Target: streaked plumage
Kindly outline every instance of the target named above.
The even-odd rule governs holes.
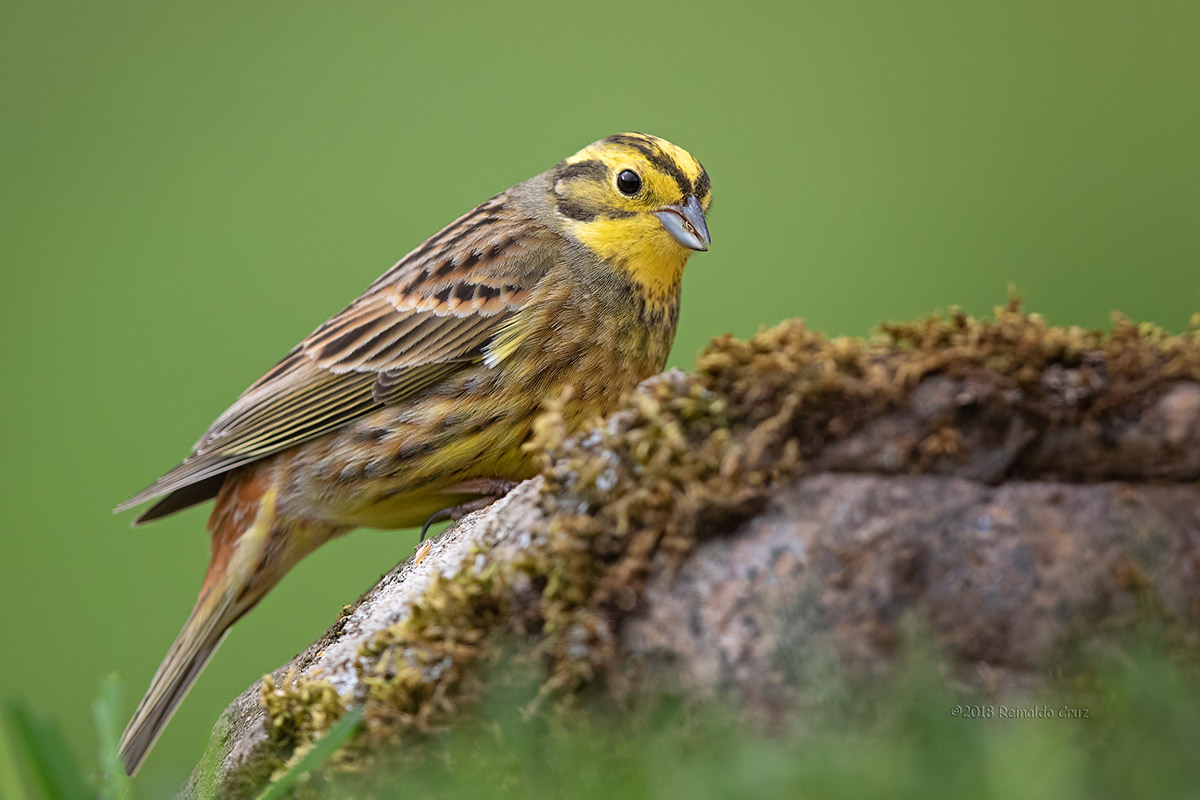
[[[566,413],[572,424],[610,411],[622,393],[665,365],[678,319],[680,277],[691,250],[708,248],[704,215],[711,198],[708,176],[693,156],[663,140],[642,134],[619,134],[595,143],[547,171],[479,205],[419,246],[372,284],[361,297],[306,338],[215,421],[186,460],[117,510],[158,499],[136,522],[150,521],[216,496],[209,524],[213,555],[195,608],[152,682],[120,744],[127,769],[133,773],[227,630],[308,552],[354,527],[402,528],[418,525],[438,511],[478,499],[480,479],[522,480],[533,473],[531,457],[522,447],[544,402],[572,389]]]

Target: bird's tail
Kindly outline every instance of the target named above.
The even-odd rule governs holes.
[[[290,531],[281,527],[275,513],[275,492],[270,483],[270,464],[231,475],[220,490],[208,526],[211,537],[211,557],[205,579],[194,608],[157,671],[147,691],[121,738],[118,752],[130,776],[136,772],[175,711],[224,638],[231,625],[254,606],[292,565],[323,540],[318,537],[310,541],[302,536],[287,537]]]
[[[203,593],[155,674],[150,686],[125,730],[120,741],[119,752],[128,774],[133,776],[177,708],[222,641],[237,615],[234,606],[234,593],[218,590],[223,587],[213,586]]]

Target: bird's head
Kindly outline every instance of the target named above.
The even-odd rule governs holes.
[[[684,264],[691,252],[707,250],[710,242],[705,216],[711,201],[711,187],[708,175],[699,161],[686,151],[656,136],[638,133],[619,133],[597,141],[560,163],[549,173],[555,213],[565,232],[612,266],[626,271],[652,295],[664,295],[677,289]]]

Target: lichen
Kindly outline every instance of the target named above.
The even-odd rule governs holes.
[[[620,621],[638,607],[645,582],[656,570],[675,570],[699,540],[729,531],[763,507],[774,487],[803,473],[815,455],[880,415],[900,407],[921,382],[934,375],[965,377],[997,387],[1041,430],[1060,425],[1087,425],[1142,403],[1178,380],[1200,381],[1200,315],[1178,336],[1116,316],[1110,333],[1050,326],[1041,316],[1022,312],[1015,298],[985,321],[960,313],[886,325],[870,339],[824,337],[791,320],[742,340],[727,335],[711,342],[691,374],[670,373],[632,393],[607,421],[578,435],[568,434],[559,403],[552,403],[537,425],[534,445],[542,459],[544,525],[519,560],[500,564],[472,554],[453,577],[436,579],[406,619],[384,631],[362,649],[356,666],[364,715],[363,733],[352,747],[365,757],[402,742],[409,753],[451,724],[482,692],[481,666],[494,660],[506,636],[532,637],[545,700],[571,701],[585,685],[599,690],[622,679],[615,642]],[[303,745],[342,713],[336,693],[310,682],[294,689],[263,687],[272,738],[285,747]],[[923,471],[936,459],[961,457],[968,444],[953,419],[941,419],[907,453],[897,471]]]

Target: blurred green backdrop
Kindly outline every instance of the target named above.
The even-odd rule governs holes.
[[[659,133],[703,160],[714,181],[713,250],[690,261],[674,363],[687,367],[708,338],[799,315],[830,333],[863,334],[875,323],[955,305],[986,314],[1012,283],[1053,322],[1104,327],[1113,308],[1179,330],[1200,305],[1200,5],[1193,2],[828,2],[649,5],[631,2],[522,4],[37,2],[6,0],[0,17],[3,347],[0,599],[3,689],[65,726],[81,760],[92,762],[95,745],[89,706],[100,676],[114,670],[125,678],[129,711],[190,608],[207,560],[206,507],[133,532],[108,509],[168,469],[242,388],[409,249],[459,213],[608,133],[629,129]],[[190,771],[221,708],[250,682],[300,650],[381,573],[412,551],[414,534],[364,531],[330,545],[298,568],[230,637],[166,732],[138,780],[146,797],[168,792]]]

